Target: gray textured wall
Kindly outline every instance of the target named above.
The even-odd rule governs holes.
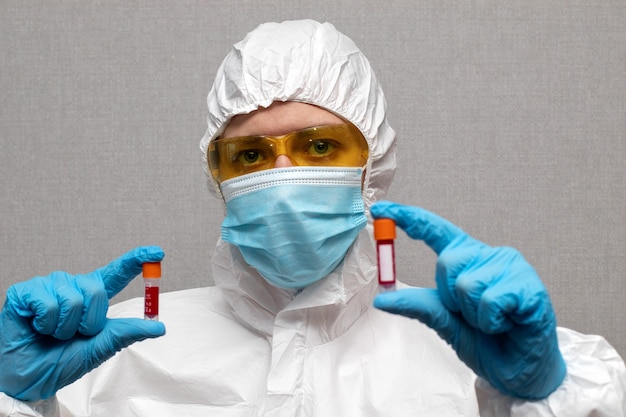
[[[626,268],[625,191],[626,5],[623,1],[487,1],[481,2],[349,1],[285,2],[276,0],[224,1],[51,2],[0,1],[0,293],[13,282],[60,269],[76,273],[90,271],[138,244],[158,244],[166,248],[165,284],[170,290],[210,284],[209,257],[218,235],[222,214],[220,205],[207,194],[197,144],[205,129],[205,96],[216,68],[232,43],[263,21],[309,17],[332,22],[356,41],[371,59],[388,97],[390,118],[399,135],[399,172],[390,198],[438,212],[489,244],[518,246],[539,271],[552,295],[561,325],[604,336],[626,355],[626,333],[622,330]],[[434,257],[423,245],[401,238],[398,244],[400,277],[413,284],[432,286]],[[137,281],[120,298],[140,295],[141,287]]]

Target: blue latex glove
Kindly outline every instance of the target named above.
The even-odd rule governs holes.
[[[117,294],[136,276],[141,272],[143,262],[160,261],[165,253],[158,247],[140,247],[131,251],[104,267],[90,274],[73,276],[63,272],[57,272],[45,277],[38,277],[14,285],[8,289],[6,301],[0,316],[0,391],[17,399],[32,401],[51,397],[61,388],[73,382],[98,366],[123,348],[137,341],[160,336],[165,333],[165,326],[160,322],[137,319],[107,319],[108,300]]]
[[[374,218],[390,218],[413,239],[423,240],[438,256],[436,271],[436,289],[414,288],[379,294],[374,301],[374,306],[386,311],[418,319],[433,329],[456,350],[458,357],[477,374],[487,380],[502,393],[516,397],[528,399],[544,399],[561,384],[566,372],[566,367],[557,343],[555,315],[546,290],[534,269],[515,249],[504,247],[494,248],[474,239],[448,221],[423,209],[386,202],[381,202],[372,206],[371,213]]]

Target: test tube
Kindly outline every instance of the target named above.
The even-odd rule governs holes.
[[[142,264],[142,270],[143,274],[145,291],[144,304],[144,319],[158,321],[159,307],[159,293],[161,274],[161,262],[147,262]]]
[[[374,237],[377,244],[378,278],[379,285],[383,291],[395,290],[396,275],[395,266],[395,259],[394,240],[396,237],[395,221],[387,218],[374,219]]]

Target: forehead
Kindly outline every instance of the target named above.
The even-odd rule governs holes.
[[[266,108],[260,108],[248,114],[234,116],[231,120],[221,136],[223,138],[254,135],[267,135],[274,136],[283,135],[290,132],[316,126],[346,123],[342,118],[326,110],[311,104],[296,102],[276,102]]]

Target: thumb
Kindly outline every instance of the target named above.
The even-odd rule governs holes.
[[[103,330],[95,336],[89,339],[85,347],[85,353],[91,360],[91,369],[95,368],[119,351],[128,346],[136,342],[151,338],[156,338],[165,334],[165,327],[162,322],[146,320],[135,318],[124,318],[120,319],[108,319]]]
[[[59,374],[57,378],[52,378],[46,382],[47,386],[43,398],[51,396],[59,389],[75,381],[87,373],[96,368],[124,348],[138,341],[161,336],[165,334],[165,328],[162,322],[145,320],[134,318],[125,318],[123,319],[107,319],[104,328],[99,333],[92,337],[80,336],[69,342],[63,342],[64,348],[61,357],[56,360],[59,365]]]
[[[410,288],[392,292],[382,293],[376,296],[374,300],[374,307],[390,313],[401,315],[419,320],[423,323],[437,332],[440,337],[453,346],[457,346],[457,337],[462,333],[465,326],[460,320],[443,305],[436,289],[418,288]]]

